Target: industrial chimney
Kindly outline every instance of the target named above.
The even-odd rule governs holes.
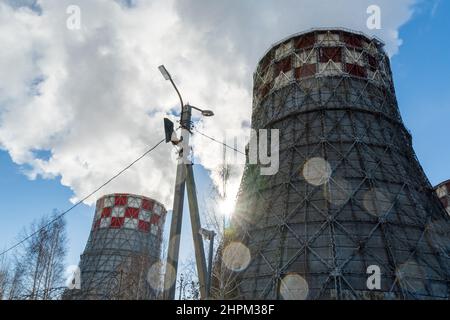
[[[449,215],[445,212],[414,153],[410,134],[403,124],[397,104],[389,59],[378,39],[345,29],[316,29],[290,37],[274,45],[259,62],[254,77],[253,129],[279,129],[279,171],[275,175],[265,176],[260,174],[261,165],[247,165],[241,184],[236,211],[231,223],[230,236],[224,243],[235,248],[224,253],[222,259],[234,277],[230,298],[247,299],[449,299],[450,259]]]

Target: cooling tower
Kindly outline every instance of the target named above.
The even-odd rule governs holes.
[[[447,181],[440,184],[435,188],[436,190],[437,195],[441,201],[443,205],[446,209],[447,212],[450,216],[450,180]]]
[[[157,294],[157,285],[153,289],[148,279],[148,271],[159,262],[160,256],[162,234],[166,211],[163,205],[152,199],[142,196],[127,194],[114,194],[104,196],[97,201],[95,214],[91,232],[84,252],[81,256],[79,267],[81,272],[81,290],[73,290],[69,293],[71,299],[125,299],[130,300],[155,299]]]
[[[397,104],[389,59],[378,39],[344,29],[315,29],[291,37],[276,44],[262,58],[254,75],[254,97],[252,115],[252,129],[279,129],[279,170],[275,175],[265,176],[260,174],[261,165],[247,165],[242,180],[235,214],[231,222],[230,241],[234,248],[242,251],[234,259],[248,261],[231,264],[234,278],[229,297],[241,299],[449,299],[450,248],[449,217],[440,203],[413,151],[411,135],[403,124]]]

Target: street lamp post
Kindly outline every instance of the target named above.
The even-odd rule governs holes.
[[[167,70],[163,65],[158,68],[165,79],[170,81],[177,93],[180,100],[181,108],[181,116],[180,120],[181,132],[181,139],[176,143],[181,142],[181,146],[178,159],[172,216],[169,239],[169,243],[164,281],[164,286],[165,290],[164,299],[171,300],[175,299],[176,283],[175,279],[177,275],[180,244],[180,238],[182,226],[182,218],[185,188],[187,187],[189,206],[198,274],[199,278],[201,296],[206,297],[206,275],[207,271],[202,238],[198,233],[200,226],[200,220],[199,216],[195,182],[193,173],[192,164],[188,158],[190,151],[189,140],[191,132],[191,127],[192,109],[200,111],[203,116],[214,116],[213,112],[209,110],[203,110],[188,104],[184,105],[182,97],[171,76]]]
[[[209,299],[211,295],[211,291],[212,273],[213,254],[214,244],[214,238],[216,234],[213,230],[207,230],[202,228],[198,231],[204,238],[204,239],[209,241],[208,263],[208,272],[206,282],[206,298]]]

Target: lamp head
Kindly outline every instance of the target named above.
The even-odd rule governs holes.
[[[203,116],[208,117],[214,116],[214,112],[210,110],[202,110],[201,112]]]
[[[199,233],[201,235],[207,240],[211,240],[216,235],[214,231],[210,230],[207,230],[203,228],[200,228]]]
[[[171,78],[171,77],[169,73],[165,67],[164,65],[160,65],[158,68],[159,70],[163,76],[165,80],[170,80]]]

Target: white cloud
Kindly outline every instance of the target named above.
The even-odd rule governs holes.
[[[32,178],[38,175],[45,177],[61,176],[63,184],[70,187],[78,198],[86,194],[163,137],[162,118],[171,108],[178,108],[177,97],[168,83],[163,81],[156,67],[163,63],[169,68],[187,101],[197,106],[214,109],[216,116],[202,123],[202,130],[213,136],[221,137],[224,131],[232,129],[244,134],[251,114],[252,73],[257,61],[271,44],[293,33],[314,27],[327,26],[348,27],[372,34],[366,28],[367,8],[373,1],[350,0],[346,1],[288,0],[282,1],[246,0],[211,1],[207,0],[114,1],[104,0],[39,0],[40,13],[16,4],[13,9],[10,0],[0,1],[0,38],[3,48],[0,52],[0,147],[8,151],[15,162],[31,167],[28,173]],[[131,192],[149,195],[161,200],[170,208],[175,166],[169,144],[160,148],[102,192]],[[411,17],[412,0],[386,1],[376,2],[382,9],[382,29],[374,33],[385,41],[389,53],[395,54],[399,47],[398,28]],[[205,168],[215,170],[220,163],[222,147],[200,137],[195,137],[194,151]],[[81,7],[81,30],[67,30],[66,25],[66,7],[72,3]],[[37,159],[35,150],[51,150],[51,159]],[[231,182],[230,196],[236,193],[239,180],[237,173]],[[218,180],[217,173],[213,173],[214,180]]]

